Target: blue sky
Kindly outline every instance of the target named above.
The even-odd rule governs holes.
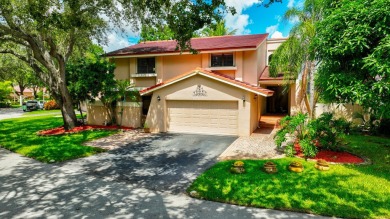
[[[282,18],[287,9],[293,7],[300,7],[302,0],[283,0],[283,3],[273,3],[270,7],[266,8],[262,5],[260,0],[225,0],[226,4],[235,8],[237,12],[235,15],[228,14],[224,17],[227,27],[231,29],[237,29],[236,35],[248,34],[269,33],[271,38],[287,37],[291,28],[296,21],[283,21]],[[108,41],[107,45],[103,47],[106,52],[126,47],[133,44],[137,43],[139,39],[139,34],[130,30],[127,34],[112,33],[108,35]]]

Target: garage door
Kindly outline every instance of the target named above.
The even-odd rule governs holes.
[[[197,133],[208,134],[237,135],[238,133],[238,101],[174,101],[172,100],[167,102],[167,112],[168,116],[167,125],[168,131],[175,132]]]

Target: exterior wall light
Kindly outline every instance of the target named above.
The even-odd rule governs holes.
[[[245,96],[243,94],[242,98],[243,102],[247,101],[245,100]]]
[[[255,94],[254,97],[255,101],[257,98],[257,94]]]
[[[160,101],[161,100],[160,96],[157,96],[157,100]]]

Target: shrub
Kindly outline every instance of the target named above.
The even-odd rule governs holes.
[[[293,142],[288,142],[285,148],[285,154],[288,156],[294,156],[297,152],[297,148],[299,148],[305,157],[314,157],[318,152],[318,148],[320,147],[324,149],[337,150],[344,133],[349,132],[350,128],[350,123],[343,119],[334,119],[332,113],[325,113],[316,119],[308,120],[307,115],[300,113],[295,116],[287,116],[281,120],[281,129],[275,134],[275,142],[278,148],[281,148],[282,144],[288,140],[288,136],[292,138]],[[299,145],[296,149],[294,144]]]
[[[44,109],[47,110],[59,109],[60,108],[57,104],[55,100],[49,100],[51,101],[47,101],[44,105]]]

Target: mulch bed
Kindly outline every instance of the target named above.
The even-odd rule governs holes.
[[[360,164],[365,163],[366,161],[360,157],[357,156],[347,152],[340,151],[320,150],[314,158],[311,158],[315,160],[320,160],[320,159],[324,160],[328,162],[337,163],[341,163]],[[304,157],[304,156],[299,145],[300,144],[294,144],[294,148],[297,153],[298,158],[299,157]]]
[[[76,133],[88,130],[131,130],[134,128],[121,126],[121,127],[116,126],[112,126],[94,125],[85,125],[81,126],[78,126],[70,130],[65,130],[64,127],[61,127],[45,130],[40,131],[36,134],[44,136],[48,136],[59,135]]]
[[[340,152],[325,150],[321,150],[323,151],[319,151],[319,152],[314,159],[319,160],[317,159],[322,159],[328,161],[328,162],[341,163],[350,163],[357,164],[365,162],[365,160],[357,156],[347,152]]]

